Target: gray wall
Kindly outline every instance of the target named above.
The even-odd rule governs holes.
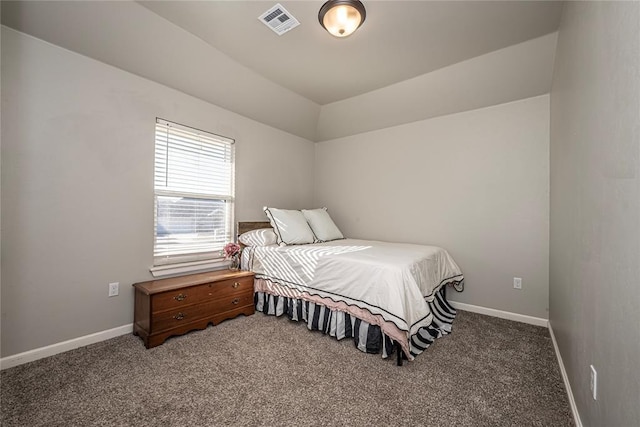
[[[259,123],[161,85],[4,27],[2,31],[2,153],[1,157],[2,249],[2,294],[1,321],[2,357],[131,323],[133,310],[132,282],[151,279],[148,267],[152,265],[153,229],[153,163],[155,118],[159,117],[196,127],[236,139],[236,220],[265,219],[261,207],[267,203],[290,208],[303,208],[312,205],[314,143]],[[108,282],[120,281],[120,296],[107,298]]]
[[[470,59],[364,94],[322,106],[318,122],[318,137],[320,141],[334,139],[449,114],[476,109],[540,95],[548,94],[551,82],[557,33],[553,33]]]
[[[549,95],[533,98],[317,143],[316,154],[315,201],[318,206],[327,206],[344,233],[351,237],[432,244],[444,247],[450,252],[465,274],[466,288],[464,292],[450,294],[455,301],[543,318],[548,318]],[[522,277],[523,290],[513,290],[513,277]]]
[[[639,286],[640,264],[640,2],[567,2],[560,27],[551,98],[550,299],[550,322],[555,334],[581,418],[585,426],[640,426],[640,376],[637,369],[640,356],[640,290]],[[598,371],[598,401],[591,398],[589,367],[592,363]]]

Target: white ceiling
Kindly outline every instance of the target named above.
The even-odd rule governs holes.
[[[364,0],[367,16],[364,25],[350,37],[339,39],[332,37],[318,23],[318,12],[324,1],[279,1],[302,24],[279,37],[256,18],[278,2],[274,1],[139,1],[145,7],[200,38],[230,57],[268,79],[321,105],[349,98],[430,72],[449,65],[556,31],[559,25],[562,3],[551,1],[380,1]]]

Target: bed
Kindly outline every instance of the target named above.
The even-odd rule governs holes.
[[[450,287],[459,292],[463,291],[464,277],[459,268],[447,251],[439,247],[341,238],[329,241],[320,241],[314,236],[314,243],[283,245],[272,241],[244,246],[241,257],[241,268],[255,272],[254,299],[256,310],[268,315],[287,316],[292,320],[306,322],[308,329],[321,331],[337,339],[351,338],[359,350],[369,353],[379,353],[385,359],[396,352],[398,365],[405,359],[412,360],[438,338],[450,333],[456,312],[447,301],[445,288]],[[253,233],[277,229],[277,223],[265,222],[238,222],[238,236],[248,236]]]

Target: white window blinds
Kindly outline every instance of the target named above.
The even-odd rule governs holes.
[[[163,120],[157,118],[155,138],[155,216],[154,265],[162,265],[219,258],[221,250],[226,243],[232,241],[234,193],[234,140]]]

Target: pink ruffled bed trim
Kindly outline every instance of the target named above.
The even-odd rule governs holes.
[[[415,359],[410,353],[408,333],[399,329],[394,323],[385,320],[382,316],[373,314],[367,310],[353,305],[349,305],[341,301],[337,302],[329,298],[324,298],[317,296],[311,295],[306,292],[297,290],[282,286],[269,280],[256,278],[254,281],[254,288],[255,292],[261,292],[269,294],[307,301],[327,307],[331,310],[345,312],[370,324],[379,326],[386,335],[400,344],[405,354],[411,360]]]

